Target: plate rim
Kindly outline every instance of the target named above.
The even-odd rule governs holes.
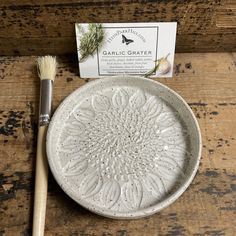
[[[96,214],[110,218],[117,219],[136,219],[149,216],[158,212],[162,210],[170,205],[176,201],[185,191],[189,186],[193,180],[197,172],[199,165],[201,157],[202,151],[202,142],[201,131],[197,120],[192,110],[186,101],[176,92],[167,86],[153,79],[150,79],[139,76],[123,75],[125,76],[115,76],[107,77],[96,79],[85,84],[76,89],[67,96],[59,105],[56,109],[49,124],[46,137],[46,151],[48,163],[53,176],[58,184],[66,194],[81,206]],[[62,183],[60,175],[57,174],[57,170],[54,168],[52,154],[50,148],[50,141],[52,134],[52,128],[56,118],[55,118],[59,112],[67,102],[73,96],[80,91],[88,88],[107,80],[115,79],[115,80],[120,78],[130,78],[134,79],[143,80],[161,87],[168,91],[180,100],[187,109],[192,118],[197,132],[198,152],[196,157],[195,164],[192,168],[191,173],[186,178],[186,179],[175,192],[163,200],[158,203],[146,208],[128,212],[119,212],[104,208],[101,208],[92,204],[84,204],[82,200],[75,196],[74,192],[72,191],[63,184]]]

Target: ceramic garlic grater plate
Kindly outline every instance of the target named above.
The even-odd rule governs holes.
[[[137,218],[147,216],[157,212],[171,204],[184,192],[191,182],[197,170],[201,152],[201,140],[199,127],[191,110],[185,101],[176,93],[165,86],[153,80],[137,77],[111,77],[93,81],[79,88],[64,100],[55,113],[50,124],[47,136],[47,153],[50,167],[55,178],[64,191],[78,203],[91,211],[101,215],[113,218]]]

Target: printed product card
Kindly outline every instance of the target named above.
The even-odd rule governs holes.
[[[176,29],[177,25],[175,21],[170,23],[103,23],[77,24],[75,25],[80,74],[81,78],[95,78],[116,75],[134,75],[156,77],[171,77],[173,71],[174,53],[175,49]]]

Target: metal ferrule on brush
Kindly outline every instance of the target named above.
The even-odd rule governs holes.
[[[48,124],[49,124],[51,115],[52,101],[52,95],[53,81],[49,79],[44,79],[42,80],[41,81],[40,94],[40,98],[39,117],[39,126],[44,126]]]

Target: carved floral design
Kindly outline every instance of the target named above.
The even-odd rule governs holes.
[[[184,157],[186,153],[185,148],[185,131],[181,125],[177,114],[165,107],[165,103],[159,98],[155,96],[146,97],[145,93],[141,89],[134,93],[130,94],[124,89],[116,89],[112,96],[108,96],[97,94],[92,97],[90,105],[86,108],[78,107],[74,110],[71,120],[64,131],[66,139],[61,140],[61,151],[69,156],[69,160],[62,168],[65,177],[70,177],[83,176],[82,181],[78,183],[80,194],[84,197],[100,196],[100,202],[111,209],[118,202],[130,210],[138,209],[142,203],[144,190],[154,197],[158,199],[167,192],[166,183],[180,174],[184,175],[182,170]]]

